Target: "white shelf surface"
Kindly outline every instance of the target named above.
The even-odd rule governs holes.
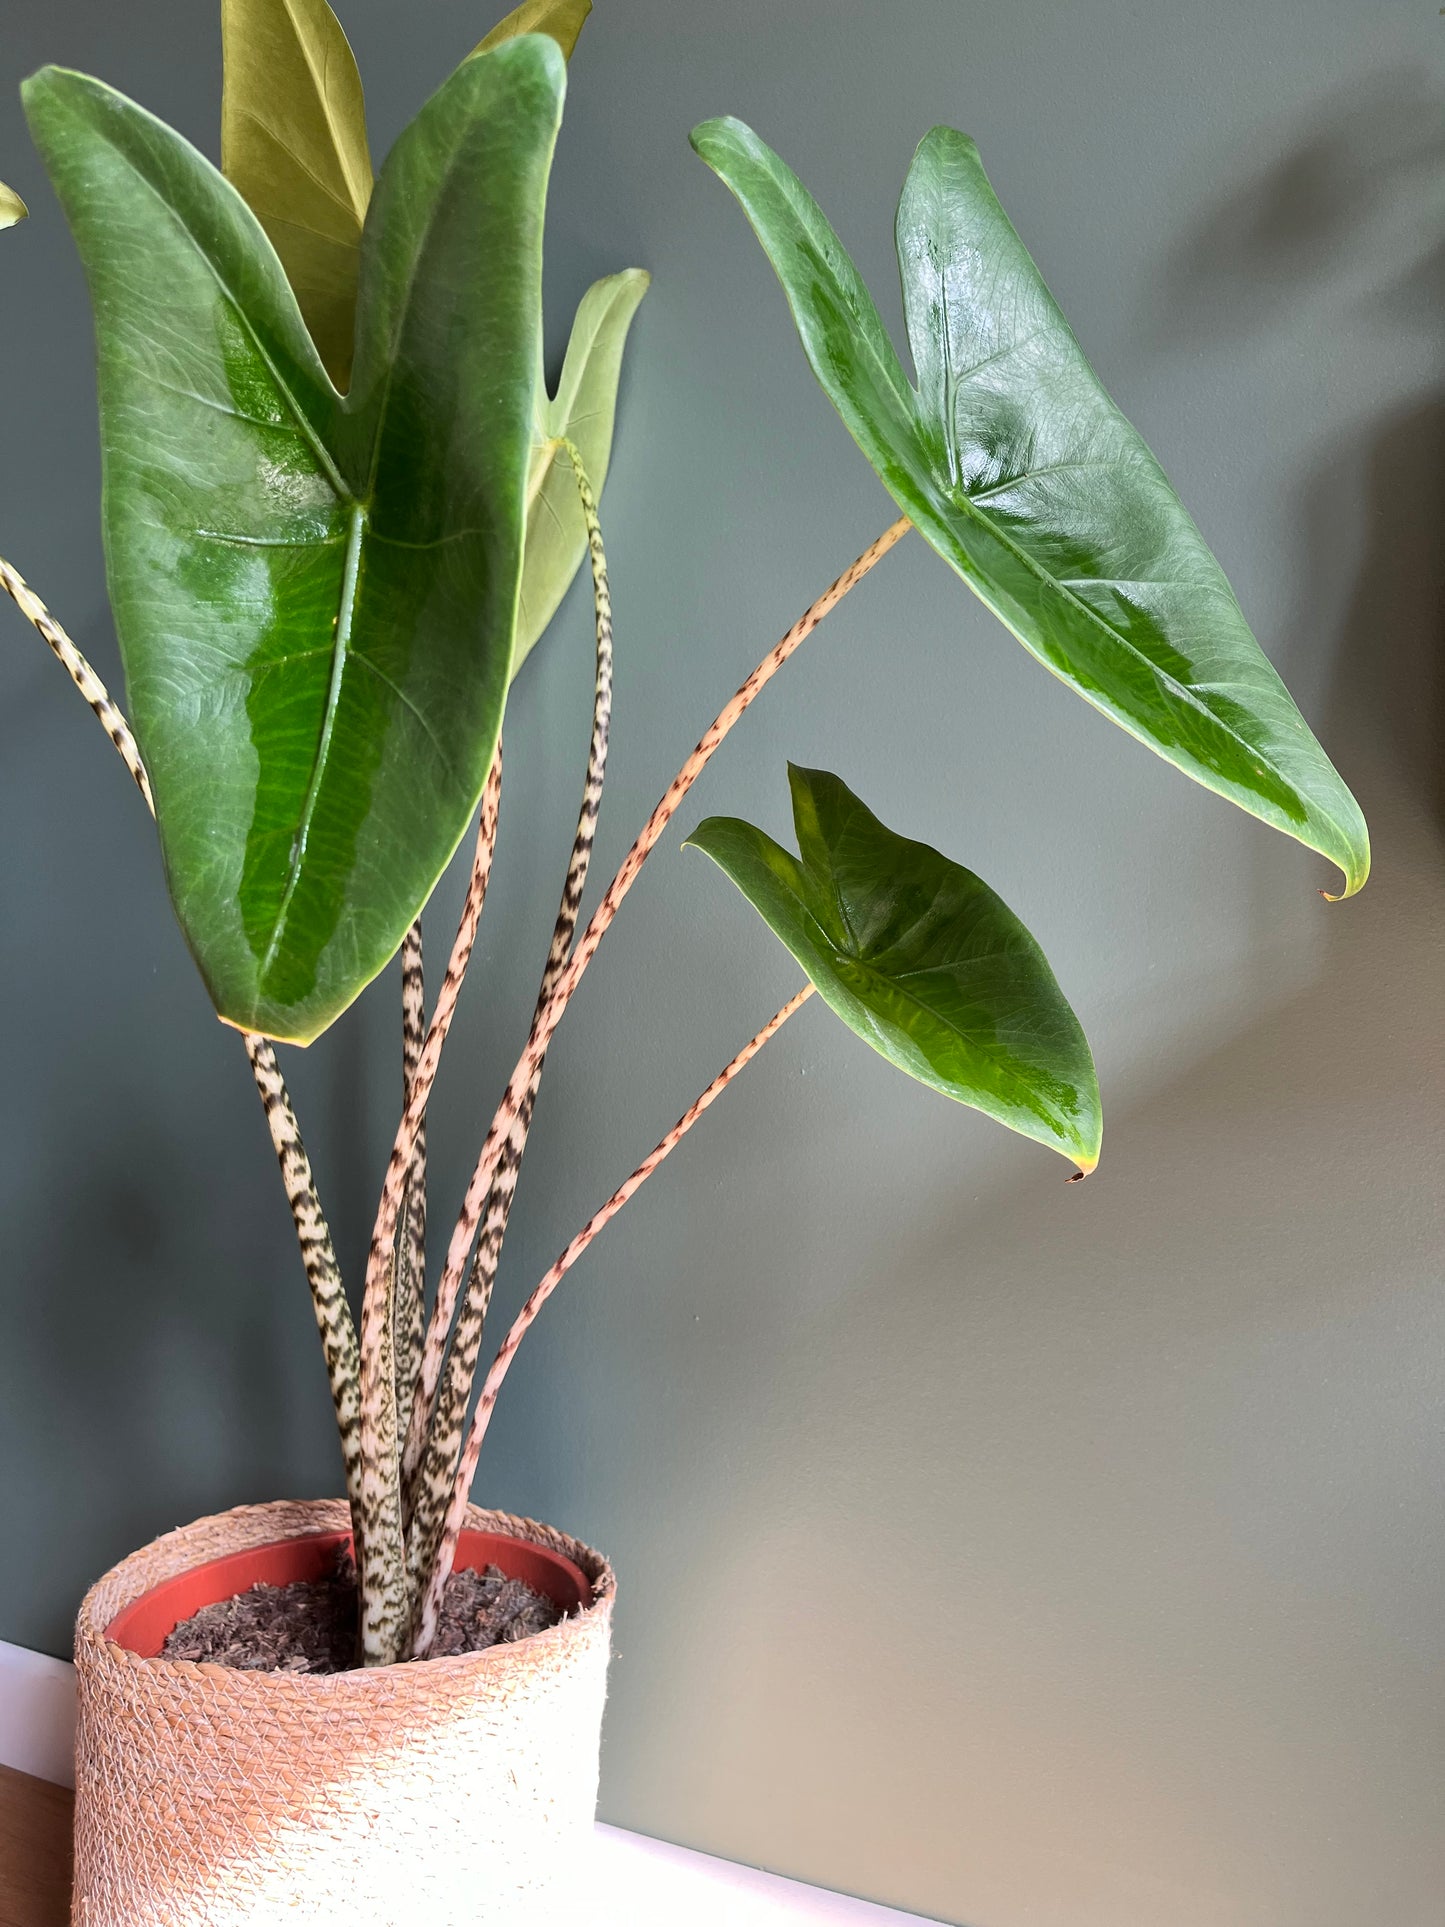
[[[589,1916],[595,1927],[750,1927],[784,1927],[785,1923],[816,1923],[823,1927],[918,1927],[922,1918],[832,1893],[609,1826],[597,1826],[595,1874],[588,1881]],[[58,1784],[71,1785],[74,1714],[74,1669],[67,1663],[0,1641],[0,1764]]]
[[[817,1927],[923,1927],[922,1918],[799,1883],[600,1824],[597,1831],[599,1905],[592,1917],[599,1927],[718,1927],[784,1927],[790,1923],[815,1923]]]

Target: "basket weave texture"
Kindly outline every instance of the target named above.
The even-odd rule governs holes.
[[[343,1500],[241,1507],[172,1532],[118,1564],[85,1595],[77,1622],[76,1876],[73,1921],[81,1927],[233,1927],[319,1921],[357,1927],[533,1927],[580,1891],[592,1836],[615,1578],[604,1558],[578,1542],[537,1523],[471,1508],[468,1526],[530,1540],[566,1554],[592,1581],[594,1604],[539,1635],[478,1653],[313,1678],[135,1656],[105,1638],[107,1624],[149,1589],[200,1564],[247,1548],[350,1526]]]

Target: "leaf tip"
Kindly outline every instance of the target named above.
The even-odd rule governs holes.
[[[979,151],[978,144],[973,138],[964,132],[942,123],[937,123],[930,128],[919,144],[920,150],[932,145],[953,147],[964,150],[977,157]]]
[[[743,123],[733,116],[715,116],[698,123],[689,133],[689,142],[696,153],[711,165],[708,149],[720,146],[733,134],[750,132]]]
[[[479,58],[513,48],[523,41],[547,40],[564,71],[591,8],[591,0],[585,0],[581,13],[565,21],[550,17],[567,9],[524,4],[513,11],[476,45],[462,63],[464,68]]]
[[[1358,894],[1364,887],[1369,878],[1371,867],[1370,852],[1367,843],[1356,861],[1348,867],[1341,866],[1344,888],[1334,893],[1321,889],[1319,893],[1325,901],[1332,904],[1348,900]]]

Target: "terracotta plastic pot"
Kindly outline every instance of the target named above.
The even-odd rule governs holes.
[[[170,1533],[116,1566],[85,1595],[77,1625],[76,1879],[73,1919],[83,1927],[221,1927],[318,1920],[350,1927],[528,1927],[581,1897],[592,1835],[614,1582],[608,1562],[581,1543],[529,1521],[472,1509],[456,1563],[467,1568],[493,1563],[556,1600],[569,1615],[547,1632],[474,1654],[328,1676],[250,1672],[157,1657],[168,1631],[190,1613],[252,1585],[321,1576],[349,1531],[344,1501],[242,1507]]]

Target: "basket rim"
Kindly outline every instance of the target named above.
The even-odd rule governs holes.
[[[345,1499],[277,1501],[233,1507],[177,1527],[127,1554],[88,1587],[77,1614],[74,1657],[81,1670],[98,1665],[183,1681],[223,1682],[234,1692],[322,1695],[367,1690],[394,1691],[401,1678],[438,1680],[481,1667],[498,1667],[523,1654],[589,1637],[593,1629],[610,1621],[616,1578],[608,1559],[585,1543],[529,1517],[468,1506],[466,1529],[497,1533],[562,1553],[582,1570],[592,1588],[592,1604],[523,1639],[469,1653],[320,1675],[231,1669],[212,1662],[141,1656],[107,1637],[107,1627],[140,1598],[186,1572],[227,1554],[350,1530],[350,1509]]]

